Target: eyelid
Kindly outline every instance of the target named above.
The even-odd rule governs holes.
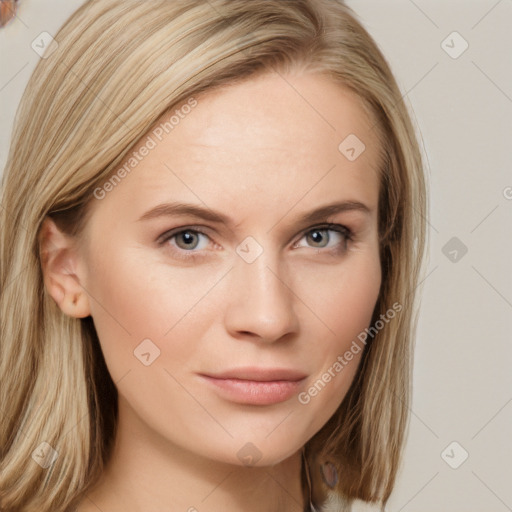
[[[353,233],[352,229],[345,225],[338,223],[327,222],[319,224],[304,229],[299,235],[299,239],[308,234],[316,230],[320,230],[333,231],[341,233],[345,235],[347,239],[352,239]]]
[[[205,230],[199,226],[188,225],[174,228],[165,232],[157,238],[156,242],[161,248],[174,237],[179,234],[188,231],[196,232],[208,237],[213,243],[215,243]],[[171,247],[171,251],[176,259],[190,262],[201,259],[204,255],[197,251],[189,251],[181,250],[177,247]]]
[[[344,239],[342,243],[343,247],[337,246],[329,248],[316,248],[318,252],[328,255],[332,255],[341,256],[347,249],[347,244],[353,241],[353,231],[345,225],[326,222],[309,227],[300,232],[297,239],[293,244],[292,248],[297,248],[300,241],[308,234],[315,231],[333,231],[341,234]],[[217,244],[207,232],[210,229],[206,229],[201,226],[185,225],[167,231],[158,237],[157,241],[158,245],[162,247],[175,236],[188,231],[195,232],[203,235],[209,238],[212,243]],[[206,257],[203,251],[187,251],[173,246],[170,250],[176,259],[190,262],[199,261]],[[316,249],[312,246],[311,249]]]
[[[310,232],[316,230],[332,230],[345,233],[347,238],[351,238],[353,234],[353,231],[345,225],[331,222],[325,222],[308,227],[302,230],[297,236],[299,237],[297,241]],[[163,243],[175,235],[187,231],[195,231],[211,238],[207,231],[210,231],[201,226],[187,225],[174,228],[163,233],[156,239],[157,243]]]
[[[197,232],[202,234],[211,238],[203,226],[186,225],[184,226],[180,226],[169,230],[163,233],[157,237],[156,242],[162,244],[169,240],[172,237],[183,232],[190,231]]]
[[[350,228],[343,224],[328,222],[325,223],[317,224],[302,231],[302,236],[312,231],[319,230],[332,230],[340,232],[344,232],[348,235],[352,235],[352,231]]]

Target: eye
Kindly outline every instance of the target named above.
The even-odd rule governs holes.
[[[197,228],[187,227],[180,227],[162,234],[157,241],[160,246],[167,246],[176,258],[185,260],[188,259],[200,258],[207,255],[202,251],[208,248],[208,244],[212,241],[210,237]],[[322,250],[324,252],[336,255],[342,253],[347,249],[348,243],[352,238],[352,233],[350,229],[345,226],[337,224],[328,224],[311,228],[303,234],[299,241],[294,244],[293,248],[306,247]],[[308,245],[304,246],[299,243],[304,238]]]
[[[306,239],[307,243],[313,244],[309,246],[311,247],[319,249],[328,249],[328,251],[337,252],[347,250],[348,241],[351,240],[351,231],[345,226],[337,224],[327,224],[329,225],[319,226],[308,230],[301,239]],[[294,247],[300,247],[297,242]]]
[[[162,234],[157,241],[158,245],[165,248],[171,252],[173,258],[185,261],[195,261],[208,255],[202,250],[208,248],[208,243],[212,240],[209,236],[198,229],[189,227],[184,228],[183,226]]]
[[[167,233],[161,241],[163,243],[167,242],[175,238],[175,245],[180,249],[188,251],[196,249],[203,249],[207,246],[207,242],[201,246],[201,237],[208,239],[209,237],[203,233],[196,230],[190,229],[186,229],[173,233]]]

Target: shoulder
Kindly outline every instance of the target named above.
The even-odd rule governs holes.
[[[360,500],[348,500],[341,497],[337,494],[333,492],[328,494],[328,498],[324,505],[315,512],[379,512],[382,510],[378,504],[364,502]]]
[[[318,512],[352,512],[352,507],[351,502],[342,498],[335,493],[332,492],[328,494],[328,498],[322,507],[318,509]]]

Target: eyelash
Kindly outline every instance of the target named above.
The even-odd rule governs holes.
[[[335,256],[342,254],[346,249],[349,242],[353,241],[353,231],[344,225],[338,224],[327,223],[310,228],[302,232],[299,242],[305,236],[316,231],[333,231],[342,235],[344,239],[341,243],[342,247],[339,244],[335,247],[328,249],[320,248],[316,248],[319,252],[323,252]],[[180,227],[164,233],[157,240],[159,246],[163,246],[172,239],[186,232],[197,234],[202,234],[210,239],[208,234],[198,227],[191,226],[189,227]],[[199,254],[194,253],[198,251],[188,251],[175,247],[172,250],[178,259],[187,260],[194,260],[203,256]],[[185,255],[182,253],[189,253],[191,254]],[[297,241],[294,246],[298,243]]]

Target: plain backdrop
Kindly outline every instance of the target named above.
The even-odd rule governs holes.
[[[503,512],[512,510],[512,375],[511,368],[512,288],[512,0],[352,0],[347,2],[376,40],[393,69],[413,117],[423,147],[430,187],[429,258],[425,273],[415,355],[414,392],[409,434],[403,467],[387,510],[391,512]],[[15,112],[28,78],[40,57],[30,45],[43,32],[54,33],[83,0],[20,0],[18,18],[0,32],[0,171],[4,169]]]

